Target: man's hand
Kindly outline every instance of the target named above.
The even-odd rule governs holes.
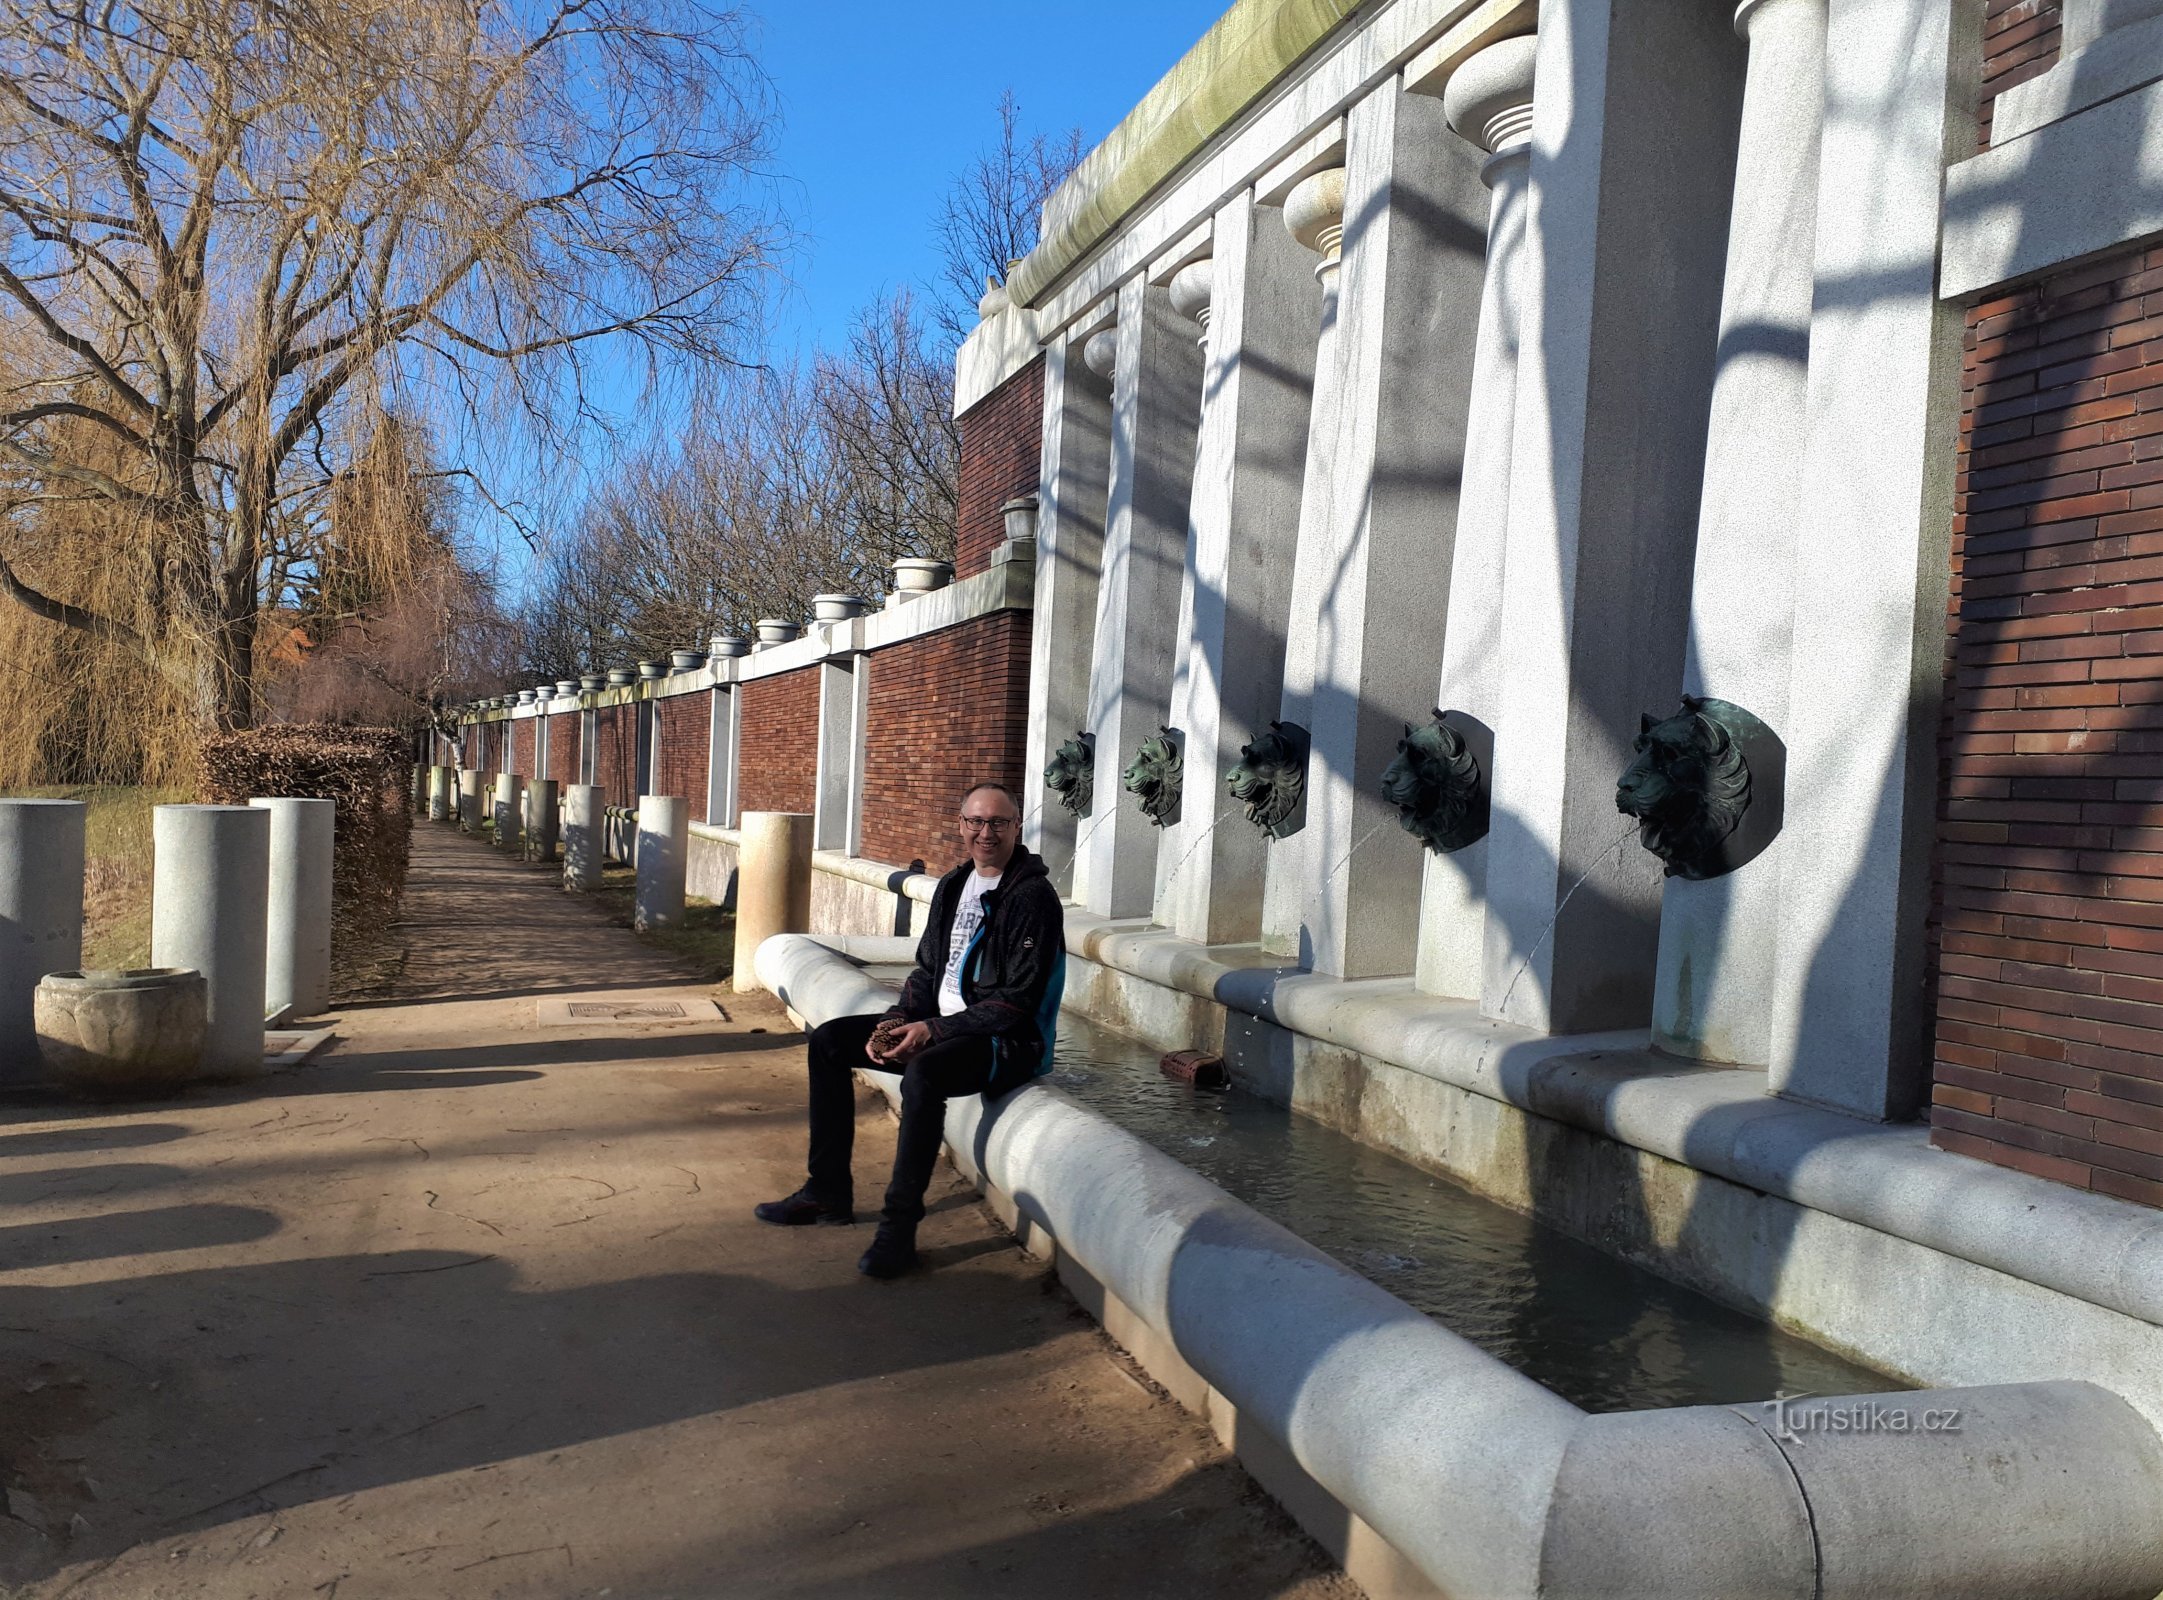
[[[881,1064],[904,1063],[932,1043],[931,1031],[927,1023],[919,1021],[878,1029],[867,1043],[866,1052],[870,1059]]]

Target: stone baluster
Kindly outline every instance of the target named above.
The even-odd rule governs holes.
[[[1294,575],[1282,719],[1308,734],[1304,827],[1271,847],[1265,908],[1264,945],[1334,977],[1368,977],[1412,972],[1418,940],[1420,848],[1383,797],[1379,782],[1407,722],[1426,720],[1439,676],[1489,204],[1475,154],[1448,129],[1441,105],[1387,83],[1371,91],[1347,113],[1346,158],[1336,204],[1314,207],[1315,189],[1292,191],[1285,219],[1324,256],[1326,350],[1319,352]]]
[[[1277,212],[1244,193],[1225,203],[1213,220],[1213,258],[1184,267],[1171,283],[1173,304],[1204,328],[1205,367],[1171,724],[1185,731],[1185,802],[1180,823],[1164,833],[1156,921],[1202,943],[1246,942],[1258,938],[1268,838],[1226,793],[1225,780],[1278,715],[1320,307],[1310,256],[1293,241]]]
[[[1480,173],[1490,192],[1484,277],[1477,333],[1437,708],[1447,710],[1486,783],[1492,780],[1493,736],[1508,655],[1501,631],[1521,312],[1528,289],[1523,260],[1537,41],[1530,35],[1501,40],[1465,60],[1445,84],[1442,106],[1452,129],[1487,154]],[[1481,989],[1488,845],[1484,836],[1446,853],[1429,850],[1425,866],[1416,980],[1428,992],[1473,998]]]
[[[1028,726],[1023,793],[1024,839],[1044,857],[1053,880],[1064,891],[1071,890],[1077,834],[1091,823],[1063,806],[1044,778],[1055,752],[1085,726],[1110,464],[1111,398],[1103,377],[1086,364],[1084,348],[1062,339],[1045,349],[1044,406],[1031,641]]]
[[[1074,874],[1074,897],[1092,911],[1108,917],[1147,917],[1153,909],[1158,828],[1121,784],[1121,773],[1143,743],[1167,725],[1201,385],[1201,361],[1191,326],[1173,309],[1167,290],[1137,275],[1121,287],[1113,358],[1110,477],[1099,579],[1086,727],[1094,736],[1094,813],[1079,832]],[[1104,343],[1100,334],[1087,347],[1093,359]]]
[[[1692,549],[1713,375],[1744,57],[1725,10],[1664,0],[1551,0],[1540,17],[1523,268],[1529,292],[1522,308],[1501,630],[1508,654],[1495,731],[1481,1002],[1486,1014],[1554,1033],[1645,1027],[1650,1018],[1662,871],[1616,808],[1616,782],[1631,759],[1642,713],[1672,703],[1682,674]]]
[[[1312,270],[1321,292],[1307,436],[1302,456],[1302,484],[1295,534],[1292,582],[1280,700],[1280,720],[1304,738],[1312,724],[1318,625],[1317,602],[1332,546],[1331,498],[1336,487],[1331,469],[1344,381],[1338,354],[1345,170],[1337,165],[1307,175],[1287,194],[1280,218],[1288,234],[1300,247],[1321,257]],[[1307,962],[1311,952],[1304,926],[1312,891],[1307,865],[1314,841],[1306,828],[1305,788],[1312,774],[1303,762],[1300,777],[1303,797],[1296,813],[1266,848],[1261,943],[1265,951]]]
[[[1964,309],[1938,297],[1939,210],[1947,151],[1973,150],[1974,13],[1938,0],[1845,0],[1828,8],[1806,425],[1798,505],[1788,755],[1769,1080],[1776,1091],[1871,1117],[1910,1117],[1927,1098],[1930,1063],[1925,981],[1936,766],[1937,690],[1941,679]]]
[[[1826,0],[1746,0],[1734,16],[1748,53],[1696,548],[1683,693],[1738,704],[1778,734],[1787,726],[1802,447],[1807,427],[1807,376],[1819,155],[1824,102]],[[1732,872],[1699,881],[1670,877],[1663,893],[1653,1019],[1655,1042],[1679,1053],[1759,1066],[1769,1059],[1771,989],[1780,921],[1781,844],[1777,841]],[[1754,756],[1748,833],[1753,836],[1780,812],[1784,779],[1769,744]]]

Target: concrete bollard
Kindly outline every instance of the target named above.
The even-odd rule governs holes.
[[[264,1023],[271,814],[251,806],[163,805],[155,808],[151,956],[153,966],[191,968],[202,972],[208,987],[209,1030],[200,1067],[204,1075],[228,1077],[260,1075],[264,1069]]]
[[[521,794],[523,779],[515,774],[503,773],[495,777],[493,817],[495,827],[494,842],[498,848],[509,850],[517,848],[521,834]]]
[[[0,799],[0,1083],[32,1082],[45,1076],[33,1022],[34,995],[40,979],[49,973],[79,969],[82,958],[86,807],[82,802],[52,799]]]
[[[685,890],[688,850],[689,802],[681,797],[647,795],[640,797],[637,816],[636,878],[634,926],[641,930],[681,927],[685,919]]]
[[[313,1016],[329,1008],[330,996],[335,804],[330,798],[252,798],[249,805],[268,811],[271,815],[265,989],[266,1015],[281,1021],[290,1016]]]
[[[556,780],[541,779],[530,782],[526,788],[525,818],[527,858],[544,863],[555,860],[560,827],[560,783]]]
[[[814,818],[809,813],[743,812],[740,822],[733,981],[737,993],[760,989],[753,960],[760,943],[777,933],[809,931]]]
[[[605,792],[601,785],[571,784],[562,791],[562,832],[564,885],[567,889],[590,890],[601,886],[603,871],[606,815]]]
[[[462,831],[478,834],[482,826],[482,772],[473,768],[459,768],[457,776],[457,818]]]
[[[430,820],[441,822],[449,820],[455,812],[456,800],[456,770],[448,765],[437,765],[431,769],[431,778],[428,813]]]

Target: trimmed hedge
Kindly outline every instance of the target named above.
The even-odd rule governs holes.
[[[408,869],[411,831],[409,737],[399,729],[319,724],[281,724],[211,737],[203,743],[202,762],[206,795],[213,803],[242,804],[259,797],[327,798],[336,802],[332,925],[334,964],[379,939],[399,907]]]

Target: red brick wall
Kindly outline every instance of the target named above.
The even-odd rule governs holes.
[[[528,717],[511,724],[512,730],[513,770],[522,777],[531,778],[538,776],[537,767],[539,718]]]
[[[742,683],[738,692],[743,696],[739,745],[739,809],[811,813],[815,802],[819,708],[819,669],[815,666]]]
[[[1038,490],[1042,441],[1043,362],[1040,356],[960,417],[961,434],[957,512],[956,575],[966,577],[987,570],[1005,532],[1000,507],[1009,499]]]
[[[693,803],[694,820],[705,820],[712,707],[712,691],[672,696],[656,702],[658,720],[653,793],[684,798]]]
[[[862,851],[867,858],[899,865],[920,858],[937,871],[960,859],[955,820],[962,790],[973,781],[999,781],[1020,792],[1026,737],[1031,617],[1027,612],[1000,612],[878,651],[867,658],[870,670]]]
[[[1984,56],[1979,124],[1982,145],[1990,144],[1995,98],[2003,91],[2049,69],[2058,59],[2060,42],[2060,0],[1987,0],[1984,33]]]
[[[618,704],[599,708],[596,713],[594,782],[603,788],[605,805],[628,807],[636,804],[636,721],[639,707],[635,704]]]
[[[581,714],[576,712],[552,714],[549,720],[548,744],[549,758],[549,777],[566,786],[582,782],[580,751]]]
[[[480,729],[478,725],[469,725],[462,730],[460,741],[459,765],[469,770],[480,766],[479,756],[481,747]]]
[[[1940,1146],[2116,1196],[2163,1206],[2163,250],[2130,249],[1977,305],[1968,313],[1948,689],[1941,749],[1939,981],[1933,1137]]]

